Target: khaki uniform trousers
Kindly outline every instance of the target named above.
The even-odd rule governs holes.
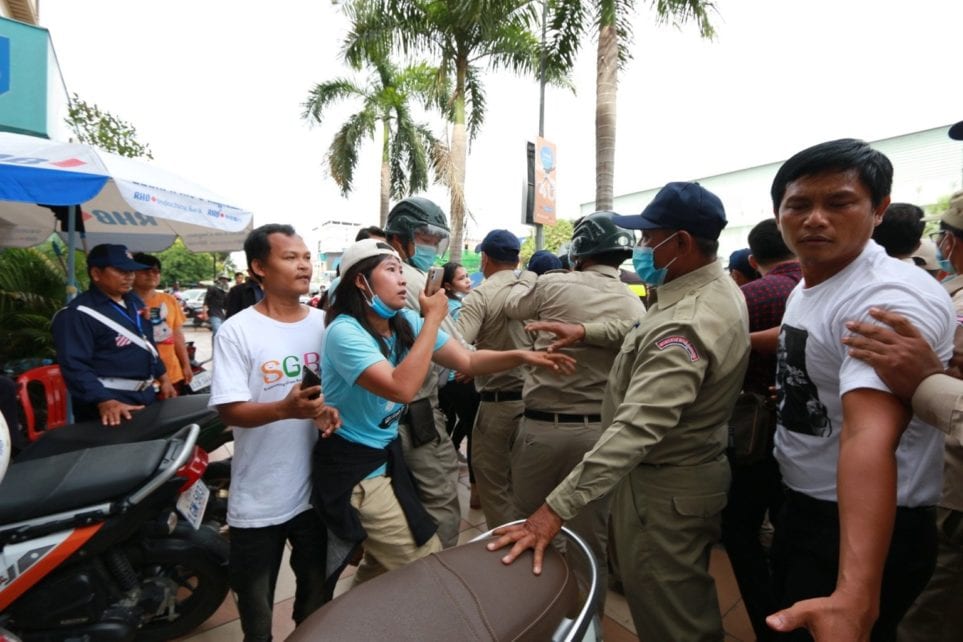
[[[963,636],[963,512],[937,506],[938,553],[935,570],[929,582],[900,624],[898,630],[898,642],[955,642]]]
[[[493,528],[522,517],[513,503],[510,456],[524,406],[522,400],[512,401],[481,401],[472,434],[472,465],[479,496],[488,527]]]
[[[714,581],[708,570],[711,547],[720,537],[722,511],[725,505],[730,478],[729,464],[723,456],[718,461],[692,466],[658,466],[642,464],[634,469],[618,484],[612,503],[613,533],[619,553],[619,568],[627,599],[640,642],[689,641],[720,641],[724,635]]]
[[[394,492],[389,477],[383,475],[363,480],[354,487],[350,501],[358,513],[367,537],[363,543],[365,556],[354,577],[352,584],[357,585],[387,571],[393,570],[442,549],[438,536],[434,535],[420,547],[416,545],[406,518]]]
[[[581,460],[585,453],[593,448],[603,430],[600,422],[567,423],[550,422],[523,417],[520,422],[519,432],[511,453],[511,475],[513,495],[516,506],[523,516],[529,515],[539,508],[551,492]],[[610,496],[606,495],[589,503],[574,517],[565,524],[584,540],[594,553],[597,562],[601,592],[600,607],[604,606],[607,583],[607,545]],[[580,553],[572,556],[573,569],[585,582],[590,575]]]
[[[402,423],[398,425],[405,461],[415,481],[419,496],[425,509],[438,525],[438,536],[444,548],[455,546],[458,541],[461,516],[457,491],[458,477],[458,465],[457,456],[453,445],[445,430],[446,418],[438,408],[436,398],[433,398],[433,407],[437,437],[434,441],[418,447],[413,447],[409,425]]]

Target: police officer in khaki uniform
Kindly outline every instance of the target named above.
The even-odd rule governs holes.
[[[594,448],[524,524],[502,530],[492,549],[515,543],[503,561],[510,563],[527,548],[535,548],[535,573],[541,572],[542,553],[563,522],[572,518],[587,504],[613,490],[612,519],[620,573],[640,640],[721,640],[723,633],[714,582],[708,571],[710,547],[719,537],[721,515],[731,474],[725,456],[728,420],[740,389],[749,355],[748,318],[743,296],[716,258],[718,235],[726,223],[722,202],[696,183],[668,183],[640,215],[614,219],[622,227],[642,229],[641,245],[633,250],[633,262],[641,279],[656,288],[654,304],[640,321],[631,326],[622,321],[580,325],[538,322],[528,329],[552,331],[562,337],[556,348],[583,339],[589,344],[622,346],[609,377],[602,409],[602,423],[607,427]]]
[[[472,435],[472,464],[481,505],[489,526],[493,527],[518,518],[520,514],[514,505],[510,472],[510,453],[523,409],[522,390],[525,373],[520,367],[500,373],[476,377],[475,382],[481,398]],[[466,296],[456,325],[465,341],[475,344],[477,349],[506,350],[530,347],[531,342],[521,323],[505,316],[503,309],[508,295],[516,279],[515,271],[521,246],[516,236],[507,230],[492,230],[475,250],[481,252],[481,271],[486,279]]]
[[[446,421],[438,402],[439,367],[433,366],[398,426],[407,465],[417,483],[420,498],[427,511],[438,524],[437,533],[445,549],[455,545],[459,536],[460,513],[457,493],[458,473],[457,455],[445,429]],[[449,227],[444,213],[434,202],[422,197],[409,197],[397,203],[389,213],[385,227],[388,243],[399,253],[406,282],[408,307],[420,312],[419,295],[425,288],[425,273],[446,250],[449,240]],[[449,317],[441,323],[444,331],[457,339],[461,338]]]
[[[602,433],[601,410],[605,386],[619,347],[581,344],[570,349],[577,362],[575,378],[553,372],[530,371],[523,389],[524,414],[511,454],[512,489],[516,505],[523,515],[532,513],[593,447]],[[640,300],[620,279],[619,266],[632,255],[633,233],[614,225],[612,212],[596,212],[580,220],[575,226],[569,252],[575,271],[547,274],[536,278],[533,272],[525,271],[509,295],[504,310],[508,317],[520,320],[550,320],[571,323],[586,323],[602,318],[635,323],[644,315],[645,309]],[[569,525],[593,549],[601,572],[600,585],[606,587],[609,496],[605,495],[591,502],[569,521]],[[549,333],[540,333],[535,342],[536,349],[544,349],[553,342]]]
[[[963,630],[963,548],[963,446],[958,438],[948,435],[945,440],[943,486],[942,496],[937,509],[938,547],[936,567],[928,584],[901,622],[898,631],[901,642],[957,640]],[[951,296],[958,319],[963,317],[963,191],[952,196],[949,209],[941,216],[940,229],[934,240],[941,254],[951,265],[957,276],[942,283]],[[958,330],[955,348],[956,352],[963,350],[961,334]]]

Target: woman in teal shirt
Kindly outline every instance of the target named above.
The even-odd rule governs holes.
[[[328,314],[322,365],[323,388],[327,404],[338,408],[343,425],[330,438],[317,441],[313,460],[315,503],[328,529],[328,579],[335,582],[341,570],[362,544],[367,555],[379,564],[363,564],[355,576],[355,584],[369,578],[382,568],[391,570],[442,548],[434,530],[438,529],[419,502],[415,485],[405,466],[398,437],[398,421],[427,376],[432,360],[449,369],[473,375],[493,373],[526,364],[571,372],[574,361],[565,355],[520,350],[470,352],[439,329],[449,310],[444,291],[419,298],[423,318],[405,307],[407,290],[400,259],[391,246],[370,238],[347,247],[341,260],[342,280]]]

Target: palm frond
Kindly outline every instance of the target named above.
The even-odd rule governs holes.
[[[317,84],[310,90],[308,98],[302,105],[303,109],[302,118],[313,124],[323,124],[323,112],[331,103],[353,96],[364,96],[364,90],[349,79],[339,78],[333,80]]]
[[[53,315],[62,307],[64,298],[64,273],[60,266],[39,251],[32,249],[11,249],[0,252],[0,336],[5,337],[0,344],[0,362],[23,357],[48,357],[54,354],[50,325]]]
[[[374,137],[378,114],[372,108],[366,108],[350,117],[336,134],[325,158],[331,177],[339,187],[343,196],[347,196],[352,188],[354,170],[357,164],[359,148],[362,140],[366,137]]]
[[[474,67],[469,67],[466,76],[465,88],[466,98],[466,125],[469,136],[469,141],[473,140],[479,131],[484,121],[486,106],[486,97],[482,83],[480,70]]]
[[[710,13],[717,13],[714,2],[707,0],[651,0],[652,5],[655,9],[657,16],[657,23],[662,24],[670,24],[676,28],[680,28],[684,24],[691,21],[696,21],[701,37],[712,40],[715,35],[715,30],[710,21]]]

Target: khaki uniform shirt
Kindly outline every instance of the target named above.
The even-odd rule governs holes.
[[[718,260],[657,288],[657,300],[641,321],[627,328],[625,323],[613,322],[586,326],[586,342],[602,344],[617,342],[619,334],[628,331],[610,374],[602,409],[602,422],[608,427],[590,453],[547,498],[547,503],[564,519],[571,519],[586,503],[606,494],[634,467],[641,464],[679,466],[703,464],[722,457],[728,442],[727,422],[742,385],[749,354],[748,315],[743,295]]]
[[[925,422],[950,435],[959,441],[963,435],[963,380],[944,374],[933,374],[922,381],[914,393],[912,400],[912,405],[915,415]]]
[[[511,318],[523,321],[530,320],[561,321],[571,323],[585,323],[600,319],[610,319],[636,323],[646,312],[641,300],[621,282],[618,269],[599,265],[581,271],[547,274],[538,277],[532,272],[524,272],[512,289],[505,305],[505,313]],[[565,353],[576,359],[576,371],[574,376],[560,374],[548,369],[539,368],[531,369],[525,382],[523,396],[526,409],[565,414],[599,414],[609,374],[619,346],[596,346],[583,343],[566,349]],[[534,348],[544,351],[554,339],[550,333],[538,333]]]
[[[943,482],[943,492],[940,506],[963,512],[963,444],[956,435],[948,434],[945,441]],[[963,274],[945,282],[944,286],[951,296],[958,319],[963,317]]]
[[[477,349],[498,350],[529,349],[531,341],[521,322],[510,319],[504,314],[505,301],[517,278],[513,270],[501,270],[491,275],[465,297],[456,325],[465,341],[475,344]],[[521,366],[510,370],[476,377],[475,384],[478,391],[522,390],[525,373]]]
[[[419,296],[425,289],[426,275],[406,262],[402,262],[402,268],[406,281],[407,296],[406,303],[408,307],[420,313],[420,307]],[[437,393],[439,377],[447,370],[436,364],[431,364],[425,380],[412,401],[417,401]],[[453,339],[465,343],[450,317],[446,316],[441,325],[441,329]]]

